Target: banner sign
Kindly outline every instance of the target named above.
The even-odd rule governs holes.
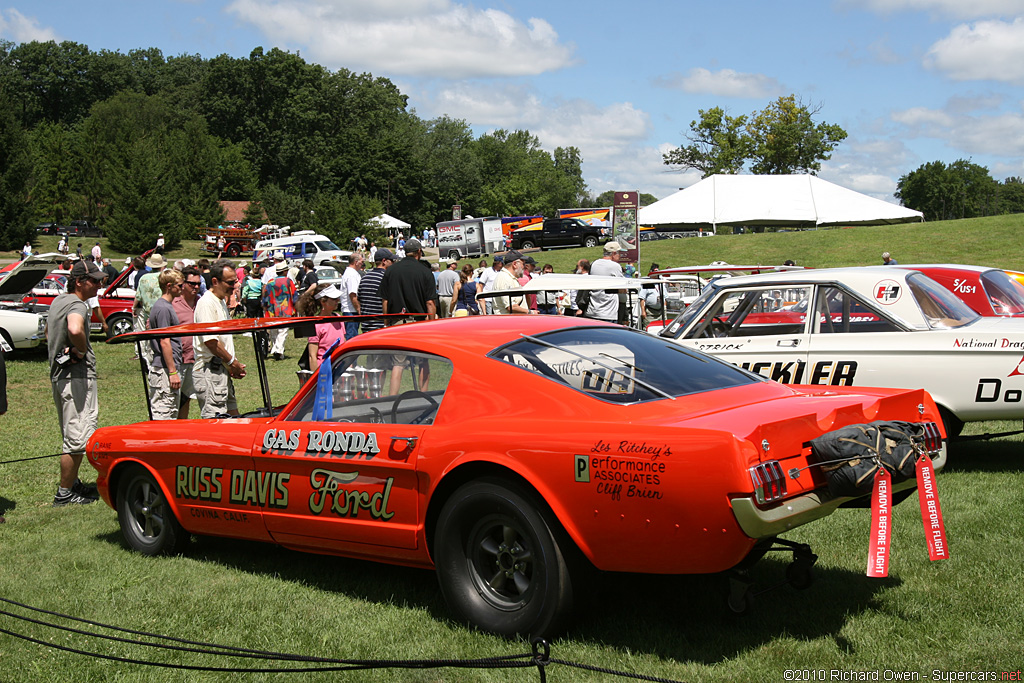
[[[619,243],[625,253],[622,259],[623,262],[639,262],[639,228],[638,224],[639,192],[632,191],[630,192],[615,192],[613,204],[613,240]]]
[[[461,220],[462,216],[461,205],[453,205],[452,210],[452,220]]]

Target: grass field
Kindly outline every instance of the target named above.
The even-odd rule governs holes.
[[[952,444],[949,467],[937,478],[952,558],[929,563],[915,497],[896,507],[889,579],[865,578],[869,516],[866,510],[842,510],[789,536],[811,544],[818,555],[817,582],[804,592],[786,587],[758,597],[752,614],[734,618],[725,606],[718,577],[603,576],[581,596],[570,632],[552,644],[553,657],[614,669],[687,681],[783,681],[787,670],[811,672],[856,671],[911,671],[927,679],[935,671],[1017,671],[1024,663],[1021,587],[1024,583],[1024,469],[1021,436]],[[336,658],[371,659],[479,658],[529,652],[529,645],[472,632],[449,619],[432,572],[288,551],[263,544],[203,538],[180,557],[150,559],[126,549],[113,511],[102,503],[66,509],[51,509],[58,463],[51,458],[0,466],[0,508],[9,520],[0,527],[0,597],[121,627],[232,646]],[[1024,220],[1006,217],[981,221],[664,241],[643,254],[642,268],[652,259],[666,266],[725,260],[735,263],[795,261],[813,266],[874,263],[886,248],[901,261],[958,261],[1024,269],[1020,235]],[[0,681],[330,681],[535,681],[532,670],[385,670],[339,674],[243,674],[186,672],[105,661],[50,649],[0,633]],[[11,411],[0,419],[0,461],[44,455],[57,451],[60,440],[43,353],[17,354],[8,364]],[[97,344],[101,425],[125,424],[146,418],[138,367],[130,347]],[[52,643],[117,656],[200,666],[253,667],[268,663],[148,649],[55,631],[0,615],[0,627]],[[281,403],[297,386],[292,359],[269,366],[275,402]],[[555,664],[547,670],[549,681],[616,680]],[[783,576],[782,558],[757,565],[753,575],[766,585]],[[544,253],[563,272],[584,250]],[[259,400],[255,380],[238,384],[243,407]],[[969,424],[966,434],[1013,429],[1012,423]],[[290,339],[288,353],[294,360],[300,348]],[[243,363],[253,359],[239,342]],[[26,613],[0,603],[2,612]]]

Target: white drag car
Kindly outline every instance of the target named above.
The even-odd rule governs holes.
[[[828,269],[727,278],[713,281],[691,306],[659,333],[682,344],[720,357],[753,372],[783,383],[919,388],[929,390],[942,411],[949,435],[957,435],[966,421],[1024,419],[1024,319],[981,317],[952,293],[922,273],[891,266]]]

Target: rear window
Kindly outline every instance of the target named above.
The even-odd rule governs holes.
[[[524,337],[490,352],[490,357],[509,363],[602,400],[620,403],[628,403],[681,396],[760,382],[763,378],[751,375],[730,364],[663,339],[625,328],[603,328],[581,327]]]
[[[947,289],[922,273],[916,272],[907,276],[907,283],[930,328],[935,329],[950,329],[962,326],[978,319],[978,315],[960,299]]]
[[[982,273],[981,278],[985,292],[992,306],[993,311],[998,315],[1013,316],[1024,315],[1024,285],[1008,275],[1005,271],[994,270]]]

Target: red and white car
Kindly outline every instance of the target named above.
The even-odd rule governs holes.
[[[1024,285],[1005,270],[981,266],[939,264],[899,266],[902,268],[918,270],[950,290],[981,316],[1024,316]]]

